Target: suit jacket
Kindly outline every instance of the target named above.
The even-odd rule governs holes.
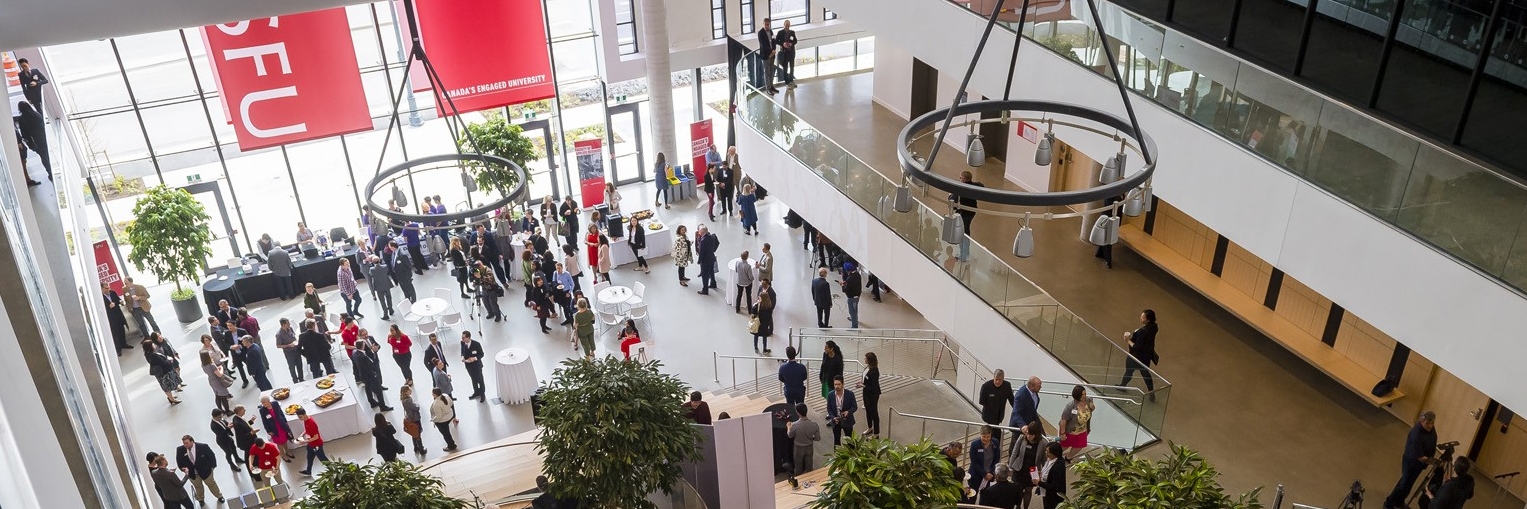
[[[210,424],[210,428],[214,434],[216,442],[220,447],[231,448],[236,446],[233,430],[229,427],[220,422],[213,420]]]
[[[1039,422],[1038,409],[1039,395],[1032,393],[1025,385],[1017,388],[1013,400],[1013,410],[1008,425],[1011,427],[1019,427],[1031,422]]]
[[[243,364],[251,373],[259,373],[267,370],[265,353],[262,346],[257,343],[252,343],[248,348],[243,348]]]
[[[830,308],[832,305],[830,285],[825,278],[819,277],[812,280],[811,285],[811,290],[813,302],[816,307],[820,309]]]
[[[195,461],[193,462],[189,453],[185,446],[179,446],[176,450],[176,468],[186,468],[193,478],[207,478],[213,476],[213,470],[217,465],[216,455],[208,444],[201,443],[194,443]]]
[[[42,85],[48,85],[49,81],[37,68],[32,68],[20,73],[19,78],[22,83],[23,92],[30,102],[38,102],[42,96]],[[35,80],[37,82],[37,86],[32,86],[31,82]]]
[[[413,278],[413,269],[411,257],[400,248],[388,254],[384,257],[389,266],[392,270],[391,275],[395,283],[400,285],[406,282],[411,282]]]
[[[283,409],[279,405],[275,405],[272,409],[264,406],[258,406],[257,408],[263,427],[271,437],[278,435],[277,430],[285,430],[286,437],[295,437],[291,430],[285,417]]]
[[[278,245],[270,250],[267,255],[267,263],[271,271],[275,276],[282,277],[290,277],[292,274],[292,262],[289,253]]]
[[[840,409],[837,400],[837,396],[835,392],[830,392],[827,397],[827,409],[828,417],[830,424],[835,418],[837,421],[837,426],[847,429],[852,429],[855,421],[854,414],[858,408],[854,393],[850,390],[844,388],[843,403]],[[847,412],[847,416],[840,416],[840,412]]]
[[[772,30],[768,28],[760,28],[757,33],[759,48],[758,52],[761,56],[766,57],[772,56],[774,51],[774,40]]]
[[[719,238],[713,233],[708,233],[700,239],[697,248],[697,261],[702,267],[702,272],[710,273],[714,273],[716,269],[716,252],[719,247]]]
[[[1044,507],[1049,508],[1055,507],[1064,500],[1067,487],[1066,473],[1067,462],[1064,457],[1056,459],[1048,475],[1041,478],[1039,482],[1040,486],[1044,490],[1043,501]],[[1042,472],[1043,461],[1040,466]]]
[[[997,481],[980,492],[979,505],[1007,509],[1014,509],[1021,502],[1023,487],[1016,483],[1004,481]]]
[[[126,295],[132,301],[127,304],[128,311],[133,308],[133,302],[136,302],[138,307],[147,312],[151,310],[150,296],[145,286],[140,284],[134,284],[126,287]]]
[[[983,481],[986,474],[995,472],[995,467],[1002,462],[1000,441],[994,438],[984,447],[979,437],[971,442],[967,448],[969,456],[969,466],[968,471],[971,477],[971,485],[978,486]]]
[[[426,344],[423,359],[426,370],[432,371],[435,366],[435,360],[440,358],[448,367],[449,363],[444,356],[444,348],[443,344],[438,346],[431,344]]]
[[[784,52],[793,53],[798,42],[796,32],[792,29],[785,28],[780,30],[774,34],[773,40],[779,51]],[[785,43],[790,43],[789,47],[784,46]]]
[[[1008,404],[1013,398],[1013,386],[1011,382],[1005,380],[1001,387],[996,386],[993,380],[989,380],[980,387],[978,402],[981,408],[982,420],[989,424],[999,424]]]
[[[252,446],[257,435],[251,423],[243,417],[233,416],[232,421],[235,442],[239,451],[248,451]]]
[[[482,369],[484,353],[481,343],[476,340],[471,340],[470,343],[461,344],[460,348],[460,352],[463,359],[464,366],[470,369]],[[464,359],[468,357],[475,357],[478,359],[474,362],[468,362]]]
[[[367,279],[373,292],[389,292],[394,286],[393,280],[389,276],[389,267],[383,262],[378,262],[370,266]]]
[[[368,385],[377,384],[380,386],[382,377],[381,365],[376,353],[367,348],[358,348],[350,360],[354,363],[361,382]]]
[[[1148,365],[1154,362],[1156,354],[1155,347],[1158,328],[1155,323],[1146,323],[1130,334],[1130,339],[1133,343],[1129,348],[1129,353],[1142,363]]]
[[[315,331],[305,331],[298,336],[298,342],[299,348],[303,356],[307,358],[310,362],[330,358],[329,350],[330,344],[327,336],[322,333]],[[317,318],[321,322],[323,318]]]

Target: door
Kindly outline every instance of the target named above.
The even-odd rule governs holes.
[[[527,189],[526,202],[536,204],[545,199],[559,200],[561,196],[556,182],[557,174],[556,153],[560,150],[560,146],[555,144],[551,124],[548,119],[540,119],[517,124],[523,129],[523,134],[531,140],[536,146],[537,159],[530,161],[526,170],[531,178]]]
[[[227,212],[219,180],[195,183],[182,187],[185,191],[202,203],[210,219],[208,223],[212,236],[212,259],[205,261],[204,272],[209,274],[218,268],[226,267],[228,259],[242,257],[236,237],[237,231],[233,227],[230,216]],[[220,247],[225,239],[229,250],[224,250]],[[220,230],[217,225],[223,226]]]
[[[606,144],[610,147],[611,161],[611,179],[617,186],[644,181],[646,163],[642,148],[645,144],[643,139],[644,125],[639,103],[628,103],[612,106],[607,109],[608,119],[607,123]]]
[[[1479,421],[1489,403],[1490,398],[1445,370],[1435,369],[1422,408],[1433,410],[1436,415],[1436,431],[1439,444],[1455,441],[1460,443],[1456,450],[1457,455],[1465,454],[1471,449],[1480,425]]]

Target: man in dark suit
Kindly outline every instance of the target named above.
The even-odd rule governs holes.
[[[417,297],[413,283],[414,271],[414,263],[411,256],[402,253],[396,241],[391,241],[389,245],[385,256],[390,275],[397,286],[401,288],[405,298],[412,302],[417,302]]]
[[[978,403],[981,408],[982,421],[988,424],[995,425],[1001,424],[1002,418],[1006,413],[1006,407],[1013,398],[1013,386],[1005,382],[1005,373],[1003,369],[998,369],[993,372],[993,378],[982,385],[979,392]],[[993,428],[993,437],[999,442],[1002,438],[1001,429]]]
[[[242,350],[245,368],[254,379],[258,388],[262,391],[272,390],[273,387],[267,376],[268,367],[263,346],[253,342],[253,336],[245,335],[240,339],[240,350]]]
[[[1011,470],[1007,464],[998,464],[995,470],[993,483],[980,492],[978,503],[983,506],[1011,509],[1016,508],[1022,501],[1023,487],[1018,484],[1010,482]]]
[[[369,338],[359,346],[350,360],[355,364],[359,378],[359,382],[364,385],[364,391],[371,408],[381,408],[383,412],[393,410],[385,402],[381,365],[378,354],[379,344]]]
[[[226,456],[230,464],[230,469],[236,472],[240,470],[238,465],[244,462],[239,456],[233,430],[230,423],[225,420],[226,413],[220,409],[213,409],[212,414],[212,419],[210,423],[210,430],[215,434],[215,441]]]
[[[1042,388],[1042,381],[1037,377],[1031,377],[1025,386],[1016,390],[1013,397],[1013,410],[1007,426],[1017,428],[1033,422],[1039,422],[1038,409],[1039,399],[1039,392]],[[1012,441],[1011,448],[1016,449],[1020,434],[1014,434]]]
[[[382,321],[388,321],[391,315],[395,313],[393,305],[393,297],[390,291],[394,285],[392,278],[389,274],[392,269],[380,258],[373,256],[368,261],[368,266],[366,270],[367,280],[374,297],[383,310]]]
[[[220,489],[215,480],[213,471],[217,465],[216,454],[207,444],[198,443],[189,435],[183,435],[182,440],[182,445],[176,448],[176,464],[178,469],[187,475],[193,486],[195,497],[200,505],[205,506],[204,496],[207,487],[220,504],[225,501]]]
[[[431,333],[428,338],[429,345],[425,347],[425,351],[422,360],[425,366],[426,372],[431,372],[435,369],[437,360],[438,360],[448,365],[445,359],[444,348],[440,343],[437,334]]]
[[[778,377],[783,385],[783,394],[787,404],[803,404],[805,395],[805,384],[808,377],[808,368],[803,364],[797,361],[798,352],[795,347],[791,346],[786,348],[787,361],[779,366]]]
[[[841,445],[841,436],[853,437],[854,415],[858,408],[855,396],[853,392],[845,389],[843,379],[840,375],[833,378],[833,391],[827,396],[827,417],[833,428],[834,446]]]
[[[1145,309],[1140,315],[1141,326],[1134,331],[1125,333],[1124,338],[1128,344],[1131,357],[1126,359],[1126,370],[1122,381],[1119,385],[1128,386],[1132,380],[1134,372],[1140,371],[1148,392],[1154,391],[1153,377],[1148,366],[1156,361],[1157,355],[1155,350],[1156,338],[1158,330],[1155,313],[1152,309]],[[1150,401],[1155,401],[1155,393],[1150,395]]]
[[[720,214],[727,216],[731,216],[735,211],[735,199],[736,169],[729,164],[723,164],[717,168],[716,179],[715,190],[720,207]]]
[[[461,335],[461,344],[460,349],[463,365],[467,371],[471,380],[473,393],[467,399],[475,399],[485,403],[485,385],[483,379],[483,364],[482,359],[484,352],[481,344],[472,338],[470,331],[463,331]]]
[[[306,330],[298,336],[298,346],[302,355],[306,359],[313,377],[317,378],[329,374],[336,373],[330,350],[330,341],[326,334],[317,331],[317,319],[309,319],[304,324]]]
[[[817,326],[821,328],[826,328],[830,327],[830,312],[832,304],[830,286],[826,279],[828,271],[826,268],[818,268],[818,277],[812,280],[811,287],[812,298],[817,312]]]
[[[708,295],[708,290],[717,288],[715,276],[717,269],[716,253],[719,248],[719,240],[717,236],[711,233],[706,225],[700,225],[697,230],[699,237],[695,243],[698,255],[697,260],[700,267],[700,273],[702,281],[702,288],[698,293],[702,295]]]
[[[27,58],[20,58],[17,62],[20,68],[19,80],[22,85],[24,95],[29,103],[36,109],[39,114],[43,113],[43,101],[42,86],[50,82],[39,70],[32,68]]]
[[[774,77],[775,71],[774,67],[775,47],[773,32],[770,26],[770,19],[765,17],[757,33],[759,47],[757,57],[759,63],[763,68],[763,78],[762,89],[770,95],[778,92],[774,85]]]

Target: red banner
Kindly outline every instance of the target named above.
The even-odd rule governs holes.
[[[555,95],[541,0],[415,0],[423,45],[446,91],[459,112],[463,113],[550,98]],[[445,104],[440,104],[442,116]]]
[[[235,129],[240,149],[244,151],[372,129],[372,123],[360,75],[345,8],[324,10],[203,27],[202,32],[224,106]]]
[[[707,167],[706,156],[712,144],[712,121],[708,119],[692,123],[690,127],[693,171],[696,176],[696,184],[703,184],[707,174]]]
[[[111,289],[120,294],[123,292],[124,285],[118,267],[107,242],[103,240],[94,243],[94,251],[97,267],[99,283],[109,285]]]
[[[591,207],[604,203],[605,174],[601,139],[591,139],[574,142],[575,153],[581,186],[582,203],[585,208]]]

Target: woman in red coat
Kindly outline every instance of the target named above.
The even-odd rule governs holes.
[[[586,243],[589,267],[599,267],[598,257],[599,237],[599,232],[596,226],[592,224],[587,228]],[[598,272],[596,268],[595,273],[594,283],[598,283]]]

